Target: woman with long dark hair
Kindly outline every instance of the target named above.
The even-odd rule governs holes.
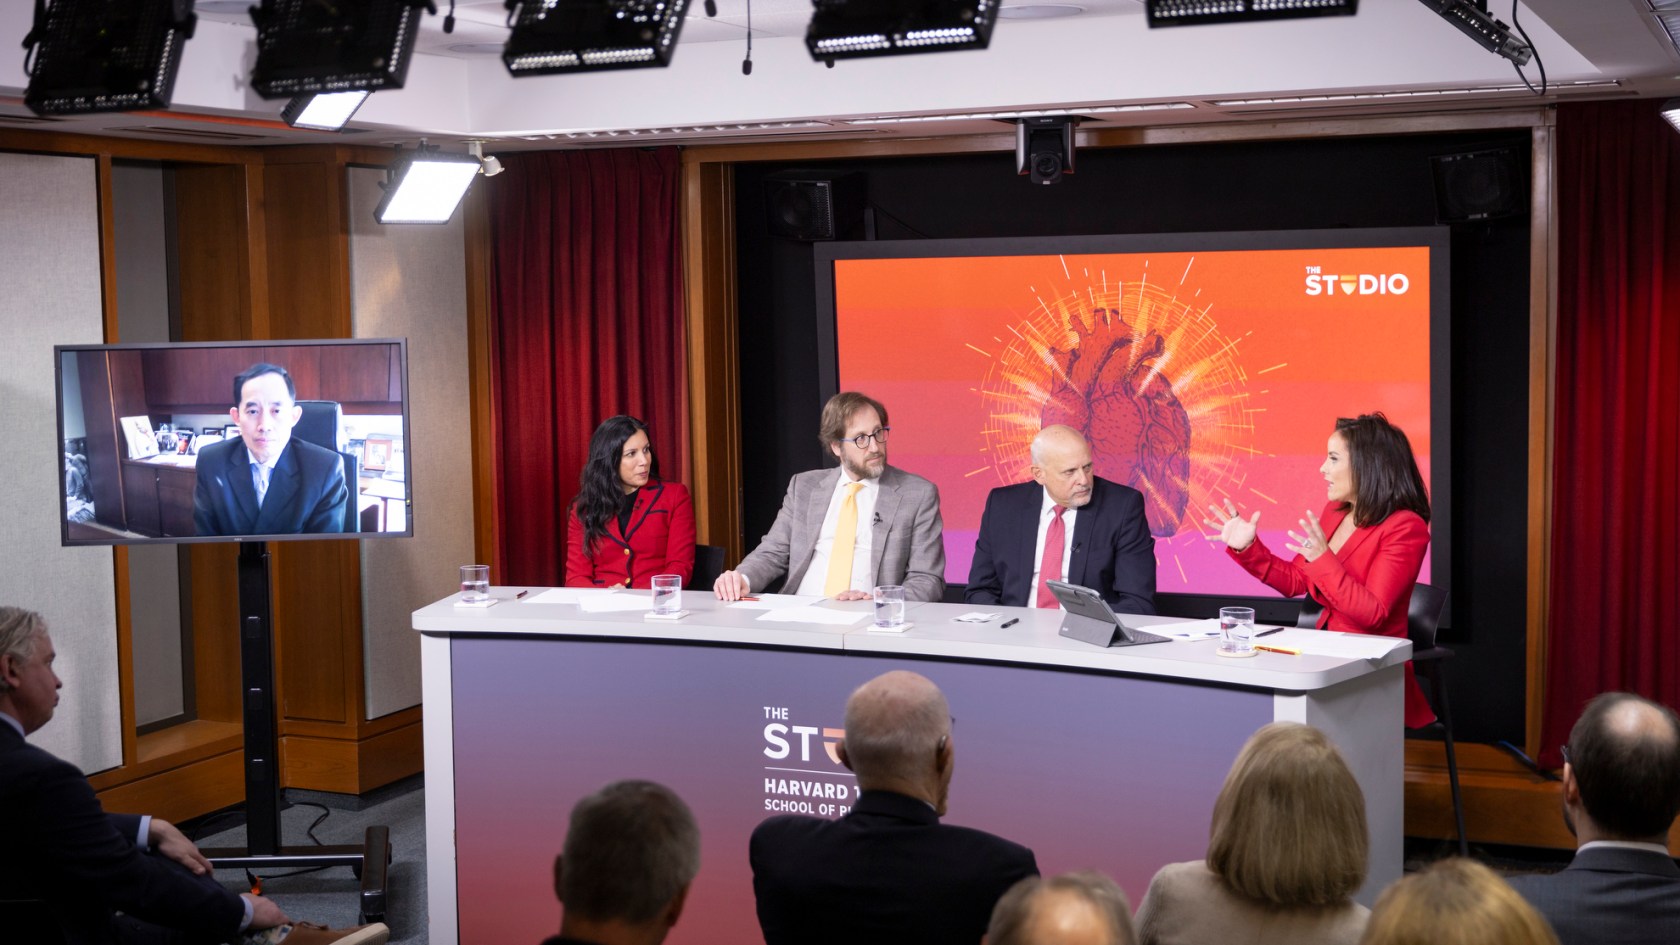
[[[1337,631],[1407,637],[1410,598],[1429,542],[1429,502],[1426,487],[1405,433],[1378,413],[1338,419],[1328,442],[1327,458],[1320,470],[1326,480],[1328,503],[1318,517],[1308,511],[1284,547],[1295,555],[1287,560],[1269,551],[1257,537],[1258,510],[1245,520],[1228,498],[1222,508],[1210,505],[1211,517],[1203,522],[1218,532],[1231,557],[1256,578],[1289,597],[1308,595],[1324,607],[1317,627]],[[1415,729],[1435,719],[1408,663],[1406,667],[1405,724]]]
[[[632,416],[617,415],[602,422],[592,436],[588,458],[580,474],[580,489],[569,515],[566,586],[648,588],[655,574],[678,574],[686,585],[693,572],[695,549],[695,524],[689,491],[680,483],[661,480],[646,424]]]

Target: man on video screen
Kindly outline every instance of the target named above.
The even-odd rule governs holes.
[[[241,435],[205,447],[198,453],[193,518],[198,536],[233,536],[343,532],[349,493],[340,454],[290,436],[303,410],[295,403],[296,387],[285,367],[259,362],[237,376],[232,384],[236,404],[229,412]]]

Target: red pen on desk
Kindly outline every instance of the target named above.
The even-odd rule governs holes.
[[[524,597],[529,593],[528,589],[518,591],[514,596],[513,599],[517,600]]]
[[[753,596],[743,596],[737,599],[740,601],[758,602],[760,598]]]

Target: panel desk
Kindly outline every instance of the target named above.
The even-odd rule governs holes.
[[[747,855],[748,834],[763,818],[782,811],[837,817],[856,799],[856,781],[834,755],[847,695],[860,683],[891,668],[914,668],[938,684],[951,702],[956,765],[946,822],[985,829],[1032,847],[1045,874],[1096,867],[1116,878],[1135,906],[1159,866],[1204,857],[1212,805],[1230,764],[1251,732],[1275,719],[1319,726],[1340,747],[1365,791],[1372,839],[1370,876],[1358,899],[1367,904],[1402,872],[1402,679],[1409,642],[1373,659],[1263,653],[1244,661],[1219,658],[1212,640],[1102,649],[1058,636],[1060,612],[990,607],[1002,616],[984,625],[952,620],[972,607],[941,604],[911,605],[912,628],[897,635],[869,631],[872,602],[824,602],[824,608],[859,612],[853,625],[764,622],[764,611],[726,607],[705,593],[684,593],[690,616],[676,623],[650,620],[640,613],[583,613],[574,605],[512,600],[517,588],[497,587],[494,607],[466,609],[447,599],[414,612],[413,625],[422,634],[430,940],[436,945],[537,942],[559,930],[551,869],[574,801],[614,779],[645,778],[667,784],[693,807],[702,834],[702,867],[671,943],[759,943]]]

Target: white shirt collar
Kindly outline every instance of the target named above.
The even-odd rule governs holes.
[[[1628,849],[1659,853],[1666,856],[1670,853],[1665,845],[1653,843],[1633,841],[1599,840],[1582,844],[1576,852],[1579,852],[1594,848],[1621,849]]]
[[[272,473],[281,455],[283,455],[284,449],[275,455],[273,460],[267,463],[260,462],[253,452],[246,446],[249,465],[264,467]]]
[[[1041,487],[1042,496],[1041,511],[1040,515],[1041,519],[1051,517],[1052,511],[1058,504],[1052,497],[1047,488]],[[1068,520],[1066,515],[1078,511],[1071,507],[1066,507],[1067,509],[1063,516],[1064,521]]]

